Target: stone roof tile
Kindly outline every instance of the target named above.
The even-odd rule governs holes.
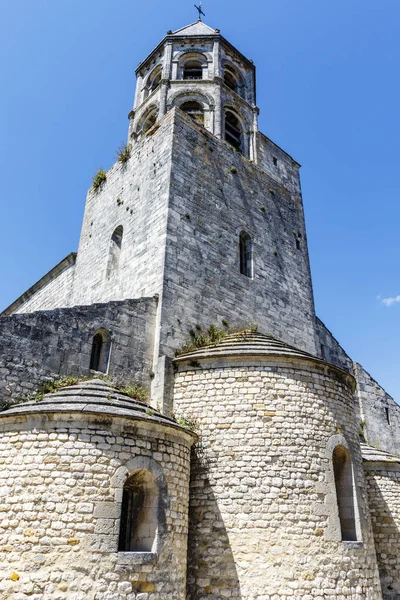
[[[362,457],[365,462],[375,462],[396,463],[400,463],[400,458],[392,455],[385,451],[382,451],[374,448],[365,443],[360,444],[361,447]]]
[[[160,413],[145,403],[132,398],[119,390],[112,384],[99,379],[92,379],[60,389],[53,393],[45,394],[42,400],[36,401],[21,402],[0,413],[0,418],[25,414],[57,412],[73,412],[99,414],[124,417],[171,426],[175,428],[182,429],[174,420]]]
[[[296,348],[269,335],[256,332],[245,331],[243,332],[229,334],[218,343],[202,347],[191,352],[184,353],[175,359],[177,362],[190,359],[190,360],[205,357],[231,356],[238,355],[246,356],[266,355],[281,356],[289,358],[302,358],[311,359],[322,363],[323,361],[317,357]]]
[[[215,29],[213,29],[201,21],[199,20],[195,22],[175,31],[172,35],[177,36],[193,36],[214,35],[217,33]]]

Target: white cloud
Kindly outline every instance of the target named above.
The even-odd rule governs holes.
[[[399,303],[400,303],[400,295],[399,295],[395,297],[391,297],[382,299],[382,303],[388,307],[389,307],[394,304]]]

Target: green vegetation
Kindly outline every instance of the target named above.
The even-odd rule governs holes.
[[[232,174],[236,174],[237,172],[237,168],[235,166],[231,166],[230,171]]]
[[[178,414],[180,415],[172,415],[172,417],[176,422],[179,425],[190,430],[195,432],[199,430],[199,424],[192,417],[182,414]]]
[[[258,326],[254,323],[247,328],[231,329],[227,321],[223,320],[224,329],[219,328],[213,324],[207,329],[203,329],[200,325],[196,325],[195,328],[189,331],[190,339],[182,345],[182,347],[175,352],[175,356],[180,356],[183,354],[189,353],[201,348],[209,346],[214,346],[221,342],[227,335],[236,333],[241,334],[245,337],[247,333],[253,333],[257,332]]]
[[[124,165],[128,162],[130,158],[132,153],[132,149],[131,144],[121,144],[121,145],[118,150],[117,156],[118,158],[118,162]]]
[[[133,381],[130,385],[126,386],[116,386],[119,391],[127,395],[133,399],[137,400],[144,403],[148,403],[148,394],[146,390],[137,383],[139,382]]]
[[[33,401],[40,402],[46,394],[50,394],[66,387],[75,385],[90,380],[97,379],[111,383],[108,375],[100,375],[78,376],[69,376],[57,379],[41,381],[37,392],[29,396],[20,399],[19,402],[24,402]],[[144,403],[148,402],[148,392],[135,381],[128,385],[114,385],[115,388],[122,393],[127,395],[133,399],[137,400]]]
[[[100,169],[93,178],[92,187],[92,189],[96,192],[98,191],[107,179],[107,175],[105,171],[102,169]]]
[[[260,208],[260,211],[265,213],[266,211],[266,207],[262,205]]]

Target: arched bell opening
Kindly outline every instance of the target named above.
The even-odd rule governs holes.
[[[244,154],[245,152],[243,134],[243,130],[242,125],[237,115],[231,110],[225,110],[225,140],[240,153]]]
[[[192,119],[198,123],[199,125],[204,126],[204,110],[203,106],[199,101],[190,100],[182,103],[179,107],[182,111],[189,115]]]

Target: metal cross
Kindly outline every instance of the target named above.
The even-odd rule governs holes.
[[[202,4],[201,0],[200,0],[199,5],[200,6],[194,5],[197,10],[198,10],[199,14],[199,18],[200,22],[202,20],[201,15],[206,16],[204,12],[202,10]]]

